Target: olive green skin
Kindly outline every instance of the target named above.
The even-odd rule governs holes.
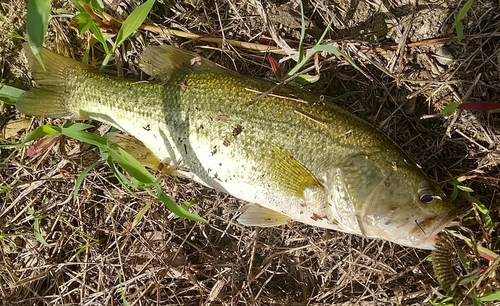
[[[108,123],[136,137],[160,159],[179,174],[246,201],[266,207],[300,222],[362,235],[371,238],[381,238],[408,246],[429,249],[433,248],[435,235],[457,214],[437,185],[430,180],[391,139],[363,120],[319,96],[291,86],[279,86],[269,81],[244,77],[218,67],[205,60],[198,66],[192,62],[196,55],[180,51],[171,47],[165,47],[153,55],[145,53],[143,69],[160,80],[149,82],[135,82],[113,78],[96,73],[81,65],[63,68],[61,86],[65,90],[59,95],[68,117],[79,119],[90,118]],[[420,201],[424,194],[432,195],[432,201]],[[32,97],[28,95],[20,107],[28,105]],[[161,60],[167,61],[169,70],[162,68]],[[34,91],[37,96],[46,94]],[[157,59],[164,52],[166,57]],[[273,88],[271,95],[265,93]],[[27,106],[24,111],[31,112]]]

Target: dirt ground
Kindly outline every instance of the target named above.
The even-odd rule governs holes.
[[[0,104],[0,123],[3,127],[0,151],[0,299],[4,305],[120,305],[178,305],[420,305],[439,300],[442,291],[433,273],[429,252],[294,223],[274,228],[244,227],[235,221],[241,201],[191,182],[163,175],[163,186],[177,203],[191,201],[195,212],[209,221],[205,224],[174,218],[160,203],[153,203],[139,224],[130,230],[135,215],[154,199],[144,191],[132,195],[124,189],[106,166],[101,166],[88,173],[75,202],[72,195],[75,181],[83,169],[98,159],[97,149],[67,139],[39,157],[27,157],[26,148],[15,148],[10,143],[21,141],[26,133],[45,123],[60,125],[63,121],[24,117],[10,105]],[[498,192],[500,153],[500,118],[498,113],[457,111],[448,116],[439,112],[451,102],[490,101],[500,103],[500,2],[488,0],[476,0],[464,21],[464,39],[458,43],[453,23],[464,1],[356,0],[304,0],[306,23],[306,48],[312,47],[331,20],[332,25],[324,43],[333,44],[351,56],[361,69],[355,69],[344,60],[330,55],[320,58],[321,70],[320,80],[308,88],[331,98],[354,90],[359,93],[337,102],[359,116],[373,123],[392,138],[450,195],[453,180],[463,175],[470,178],[464,183],[489,210],[494,227],[489,233],[475,208],[457,220],[457,230],[486,248],[499,252],[498,226],[500,202]],[[181,1],[157,0],[147,24],[209,37],[223,38],[222,44],[147,31],[140,31],[120,47],[105,73],[136,79],[143,78],[136,61],[147,44],[173,44],[198,53],[241,74],[264,78],[274,77],[265,53],[234,46],[228,40],[276,46],[273,32],[296,51],[301,31],[298,1],[185,0]],[[0,1],[0,82],[27,90],[32,82],[22,50],[22,40],[4,34],[14,31],[25,37],[25,0]],[[57,9],[75,10],[67,1],[53,1],[53,15],[46,40],[46,47],[78,59],[82,59],[87,37],[80,37],[70,26],[68,14]],[[498,263],[477,258],[472,250],[461,243],[470,266],[462,267],[455,252],[451,252],[456,273],[463,275],[483,266],[483,274],[465,282],[465,286],[479,295],[499,290]],[[106,11],[116,18],[125,18],[142,0],[107,0]],[[41,244],[34,234],[35,217],[27,212],[31,208],[41,214],[40,230],[48,245]],[[90,53],[94,63],[100,63],[105,55],[97,44]],[[281,65],[284,72],[296,63],[290,58]],[[462,195],[455,205],[472,206]],[[456,301],[468,306],[470,300]],[[279,61],[284,55],[273,55]]]

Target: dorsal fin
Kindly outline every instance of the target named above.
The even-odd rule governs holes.
[[[139,65],[142,70],[149,75],[157,79],[162,80],[168,79],[174,72],[185,71],[208,70],[226,74],[235,72],[233,72],[218,66],[212,61],[202,58],[198,54],[167,45],[157,46],[147,48],[143,53]]]

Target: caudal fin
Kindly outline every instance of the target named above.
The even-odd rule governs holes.
[[[46,49],[42,49],[42,56],[45,68],[41,66],[26,42],[23,46],[28,59],[31,72],[37,84],[37,86],[24,94],[16,104],[17,109],[21,112],[29,115],[38,116],[43,116],[57,118],[78,118],[78,113],[67,105],[67,88],[66,86],[70,70],[77,68],[88,69],[84,65],[72,59],[60,55]]]

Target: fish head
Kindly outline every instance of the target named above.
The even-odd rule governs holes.
[[[340,217],[341,221],[353,232],[357,232],[366,237],[373,238],[380,238],[406,246],[424,249],[434,249],[436,236],[447,224],[457,216],[457,211],[446,197],[438,185],[428,178],[415,164],[405,157],[393,156],[386,154],[361,155],[352,159],[347,167],[337,169],[336,174],[334,193],[337,199],[330,201],[337,211],[337,215],[347,212],[348,218]],[[339,198],[349,199],[346,201],[339,201]]]

